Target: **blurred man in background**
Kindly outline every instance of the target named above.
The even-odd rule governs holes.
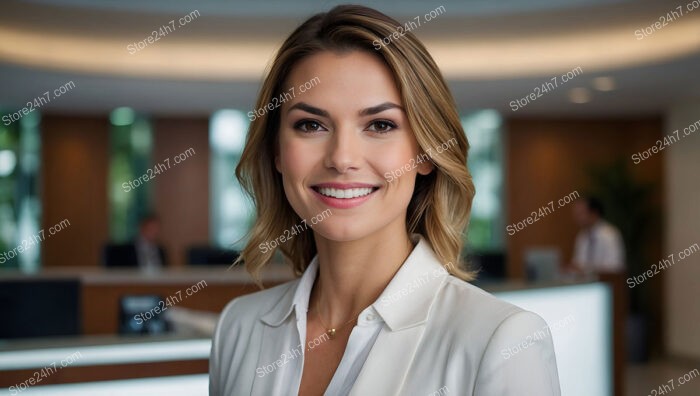
[[[604,219],[604,208],[601,202],[593,196],[577,200],[573,208],[574,219],[581,229],[576,237],[572,265],[575,270],[588,274],[595,273],[625,273],[625,252],[623,240],[619,230]]]
[[[118,245],[110,245],[105,248],[105,265],[108,267],[137,267],[145,271],[156,271],[167,265],[165,250],[159,243],[161,225],[159,218],[155,215],[148,215],[141,219],[139,227],[139,233],[133,243]]]

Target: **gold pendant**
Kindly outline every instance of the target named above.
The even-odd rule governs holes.
[[[327,333],[332,340],[335,336],[336,330],[334,327],[333,329],[329,329],[328,328]]]

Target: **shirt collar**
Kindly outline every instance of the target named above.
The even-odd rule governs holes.
[[[308,312],[308,304],[311,292],[318,270],[318,256],[316,255],[311,261],[300,278],[292,282],[292,285],[286,291],[279,303],[274,306],[270,311],[263,315],[261,319],[270,326],[276,327],[281,324],[294,312],[298,320]]]
[[[447,277],[448,273],[437,257],[427,241],[422,235],[412,233],[411,238],[416,245],[408,257],[382,293],[372,306],[392,331],[403,329],[424,323],[427,319],[431,307],[439,287]],[[310,294],[318,271],[318,256],[315,256],[299,279],[294,281],[277,304],[261,318],[268,325],[276,327],[283,323],[294,312],[298,320],[307,313]],[[446,266],[453,265],[449,262]]]

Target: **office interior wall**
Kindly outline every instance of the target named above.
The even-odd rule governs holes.
[[[700,177],[698,173],[700,169],[700,129],[692,133],[665,150],[665,175],[667,195],[665,249],[661,256],[677,253],[696,243],[700,244],[700,232],[698,228],[700,221]],[[669,354],[673,356],[690,358],[700,362],[700,338],[698,328],[700,320],[700,251],[664,270],[665,284],[666,331],[665,336]],[[672,108],[669,112],[664,130],[669,134],[679,128],[679,135],[683,136],[683,129],[700,120],[700,101]]]

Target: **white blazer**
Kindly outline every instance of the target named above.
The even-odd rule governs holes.
[[[561,395],[551,334],[543,320],[537,315],[500,300],[480,289],[447,273],[425,239],[421,237],[417,245],[373,306],[385,322],[351,391],[352,396],[428,395],[533,396]],[[256,374],[256,368],[278,359],[285,348],[281,341],[297,331],[294,315],[290,315],[292,300],[299,283],[297,279],[272,288],[234,299],[223,311],[214,335],[210,360],[210,395],[217,396],[245,395],[276,396]],[[290,396],[297,391],[290,389]]]

